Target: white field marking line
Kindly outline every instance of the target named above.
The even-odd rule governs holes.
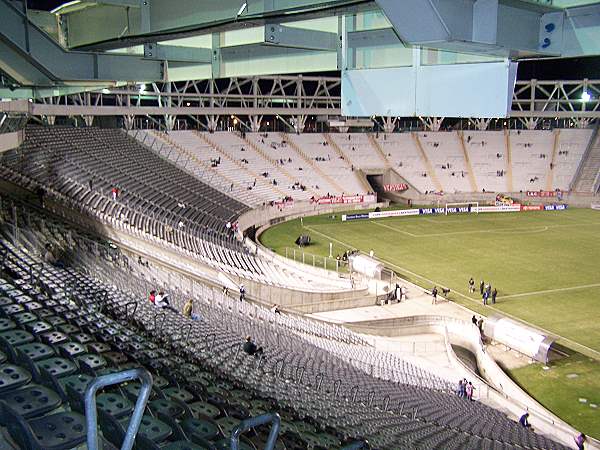
[[[417,235],[388,225],[373,221],[369,222],[382,226],[410,236],[419,238],[436,237],[454,235],[472,234],[493,233],[509,233],[513,232],[518,233],[518,232],[525,233],[539,233],[547,231],[552,228],[573,227],[579,227],[595,225],[600,225],[600,222],[596,223],[582,224],[584,223],[572,224],[561,224],[531,227],[521,227],[498,229],[476,230],[470,230],[453,232],[437,233],[421,234]]]
[[[514,294],[498,297],[500,299],[516,298],[521,297],[527,296],[538,295],[549,293],[561,292],[568,291],[584,289],[598,287],[600,287],[600,283],[596,283],[594,284],[582,285],[570,287],[550,289],[546,290],[537,291]]]
[[[408,235],[408,236],[417,238],[422,236],[421,235],[417,235],[388,225],[386,224],[375,221],[370,222],[378,226],[387,228],[396,232]]]
[[[576,347],[584,348],[587,351],[596,355],[596,359],[600,359],[600,352],[556,333],[543,328],[539,326],[525,321],[511,314],[498,309],[490,305],[488,305],[484,308],[493,310],[503,315],[511,318],[519,322],[531,325],[551,336],[553,336],[571,344]],[[381,261],[402,271],[435,285],[445,288],[448,287],[443,285],[400,266],[382,258],[377,258]],[[306,228],[326,238],[336,242],[348,248],[353,248],[353,246],[345,242],[341,241],[326,234],[313,229],[309,226],[304,225]],[[454,290],[452,292],[472,303],[480,304],[480,300],[465,295],[458,291]]]

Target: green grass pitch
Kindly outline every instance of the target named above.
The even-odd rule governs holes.
[[[283,255],[295,247],[298,257],[301,251],[293,243],[300,233],[309,233],[312,242],[305,252],[323,256],[329,255],[329,243],[333,243],[333,256],[354,248],[367,252],[371,251],[402,277],[429,289],[433,284],[447,286],[452,290],[451,299],[480,313],[487,314],[498,312],[516,317],[559,336],[562,344],[593,358],[582,357],[571,367],[582,372],[582,377],[566,378],[568,359],[545,371],[535,366],[514,370],[511,375],[545,405],[589,434],[600,437],[600,412],[578,402],[578,398],[588,398],[591,403],[600,403],[600,279],[600,212],[589,209],[570,209],[563,211],[540,211],[513,213],[491,213],[404,217],[342,222],[340,214],[316,216],[282,223],[265,231],[260,238],[263,245]],[[478,283],[482,279],[498,289],[497,305],[484,308],[478,294],[468,294],[467,281],[472,276]],[[551,395],[558,387],[561,392],[560,396]]]

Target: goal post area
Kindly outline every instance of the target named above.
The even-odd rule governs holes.
[[[444,209],[444,214],[447,215],[450,213],[479,213],[479,202],[475,201],[470,202],[460,202],[446,203]]]

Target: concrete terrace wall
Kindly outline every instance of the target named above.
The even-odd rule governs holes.
[[[481,341],[479,332],[473,324],[454,318],[432,315],[406,317],[358,322],[343,324],[348,328],[355,332],[373,335],[392,337],[429,333],[436,333],[446,336],[451,344],[458,345],[468,349],[476,356],[479,371],[488,383],[489,387],[484,395],[491,400],[500,405],[514,417],[518,418],[527,409],[530,413],[530,420],[535,430],[552,437],[569,446],[573,446],[573,439],[578,431],[548,410],[525,392],[504,372],[487,352],[485,346]],[[600,442],[588,437],[587,449],[600,449]],[[447,352],[454,365],[463,365],[450,347]]]

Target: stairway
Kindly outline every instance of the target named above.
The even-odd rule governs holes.
[[[504,131],[505,137],[506,161],[506,166],[507,192],[514,192],[513,186],[512,165],[511,147],[510,142],[510,133],[509,129]]]
[[[546,185],[546,191],[553,191],[553,183],[554,173],[556,161],[557,150],[559,145],[560,135],[560,129],[554,129],[554,137],[552,155],[551,160],[550,167],[547,174]]]
[[[333,178],[328,175],[317,165],[313,163],[311,158],[303,151],[299,147],[296,143],[289,139],[285,133],[280,133],[281,136],[286,142],[308,165],[312,167],[315,172],[324,179],[333,187],[337,190],[338,194],[340,195],[345,191]]]
[[[590,141],[588,150],[586,152],[574,180],[572,184],[572,190],[576,192],[589,194],[594,192],[594,188],[597,183],[598,175],[600,171],[600,133],[598,127],[596,127]]]
[[[372,133],[368,133],[368,138],[373,148],[375,148],[378,153],[379,153],[385,164],[386,168],[391,168],[392,166],[387,157],[376,138],[374,137]]]
[[[423,148],[417,133],[411,133],[416,146],[420,154],[426,169],[427,173],[435,187],[438,192],[443,192],[444,190],[442,185],[438,178],[434,168],[426,154]]]
[[[205,133],[200,133],[194,130],[194,133],[198,136],[205,142],[211,146],[226,158],[238,166],[241,170],[246,172],[250,174],[254,179],[261,183],[269,186],[269,188],[277,192],[282,198],[287,196],[287,193],[283,191],[276,186],[266,181],[264,177],[247,168],[236,159],[231,156],[225,149],[211,139],[208,138]]]
[[[292,176],[283,166],[279,165],[277,161],[264,152],[261,148],[252,141],[244,136],[242,138],[255,152],[279,171],[293,184],[299,180]],[[314,196],[318,197],[321,195],[313,189],[307,186],[306,189]]]
[[[479,189],[477,185],[474,173],[465,143],[464,138],[464,132],[460,131],[457,132],[463,154],[465,160],[465,164],[468,172],[468,176],[472,192],[479,192]]]
[[[324,136],[329,145],[338,155],[344,161],[348,168],[359,181],[365,190],[364,192],[371,192],[372,188],[365,178],[360,175],[356,170],[360,168],[354,166],[347,157],[342,150],[331,137],[329,133],[325,133]]]

